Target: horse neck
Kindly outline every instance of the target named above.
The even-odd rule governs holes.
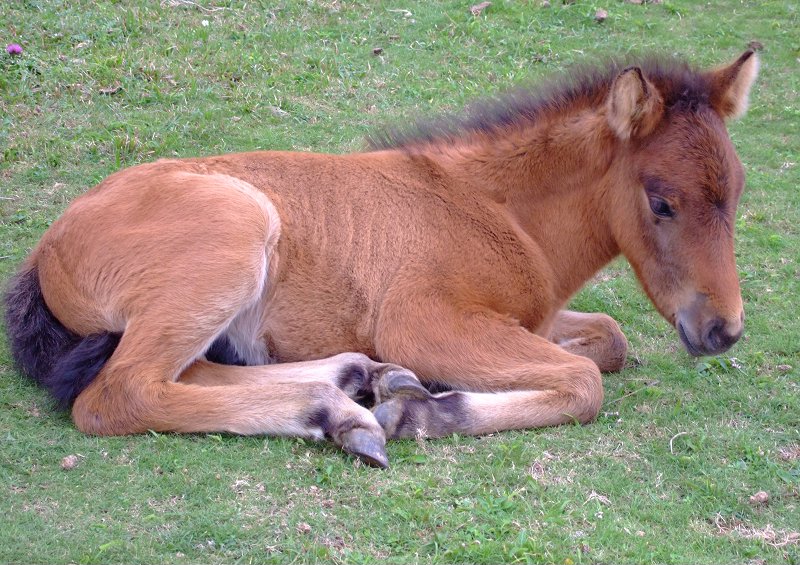
[[[447,170],[464,180],[463,184],[483,193],[501,206],[508,218],[534,241],[545,255],[555,278],[555,292],[564,303],[592,276],[619,253],[619,248],[613,237],[607,216],[613,187],[610,172],[618,146],[605,124],[603,116],[596,111],[586,110],[564,116],[538,119],[536,124],[511,134],[477,136],[464,145],[451,148],[446,153]]]

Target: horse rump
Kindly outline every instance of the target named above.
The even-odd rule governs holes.
[[[121,333],[104,332],[82,337],[70,331],[49,310],[43,296],[36,265],[25,267],[11,279],[5,295],[5,315],[6,329],[13,358],[21,371],[49,391],[61,408],[69,408],[81,392],[91,383],[114,352],[121,338]]]

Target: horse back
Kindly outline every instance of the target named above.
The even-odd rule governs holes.
[[[234,285],[237,264],[247,265],[253,254],[263,253],[264,239],[238,240],[238,225],[268,223],[280,226],[268,272],[272,291],[265,299],[266,318],[260,328],[274,358],[283,361],[305,360],[349,350],[375,355],[374,330],[386,298],[407,287],[442,289],[481,301],[534,327],[542,318],[536,297],[548,297],[548,279],[534,242],[514,228],[487,197],[448,176],[430,158],[396,151],[341,155],[280,152],[255,152],[185,160],[163,160],[126,169],[112,175],[74,202],[47,232],[34,253],[47,303],[72,332],[83,335],[101,332],[122,332],[131,316],[152,305],[155,296],[180,292],[182,277],[229,277]],[[208,264],[207,257],[218,257],[219,271],[197,273],[197,265]],[[264,207],[272,207],[278,218],[265,219]],[[269,204],[259,206],[243,205],[254,198]]]
[[[271,346],[282,360],[300,360],[308,355],[336,354],[341,347],[374,355],[374,330],[387,299],[405,290],[450,292],[457,301],[482,303],[516,319],[533,330],[543,322],[552,294],[549,267],[536,243],[518,227],[485,191],[449,174],[430,156],[399,151],[384,151],[340,156],[298,153],[245,153],[210,158],[201,162],[210,170],[243,179],[268,195],[280,213],[282,224],[276,297],[270,305]]]

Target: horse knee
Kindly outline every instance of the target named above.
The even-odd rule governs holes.
[[[567,334],[564,338],[557,341],[558,345],[571,353],[592,359],[602,372],[615,372],[622,369],[626,360],[628,345],[627,340],[618,323],[610,316],[603,314],[591,314],[590,321],[578,327],[576,331]]]
[[[617,321],[608,315],[602,314],[598,320],[599,330],[603,336],[603,351],[602,362],[598,364],[601,371],[606,372],[615,372],[621,370],[624,366],[627,355],[628,345],[627,339],[621,329]]]

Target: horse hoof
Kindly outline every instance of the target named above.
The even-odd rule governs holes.
[[[367,465],[384,469],[389,467],[389,462],[387,454],[385,450],[385,438],[375,433],[363,428],[354,428],[342,436],[342,446],[343,450],[357,457]]]
[[[398,368],[387,371],[377,382],[374,386],[374,390],[376,402],[379,405],[395,397],[400,397],[421,400],[426,400],[432,397],[429,391],[424,387],[413,373],[405,369]]]
[[[387,439],[398,439],[414,437],[414,434],[409,432],[406,425],[407,416],[406,413],[407,408],[406,404],[402,398],[395,398],[382,403],[373,408],[373,414],[383,429]]]

